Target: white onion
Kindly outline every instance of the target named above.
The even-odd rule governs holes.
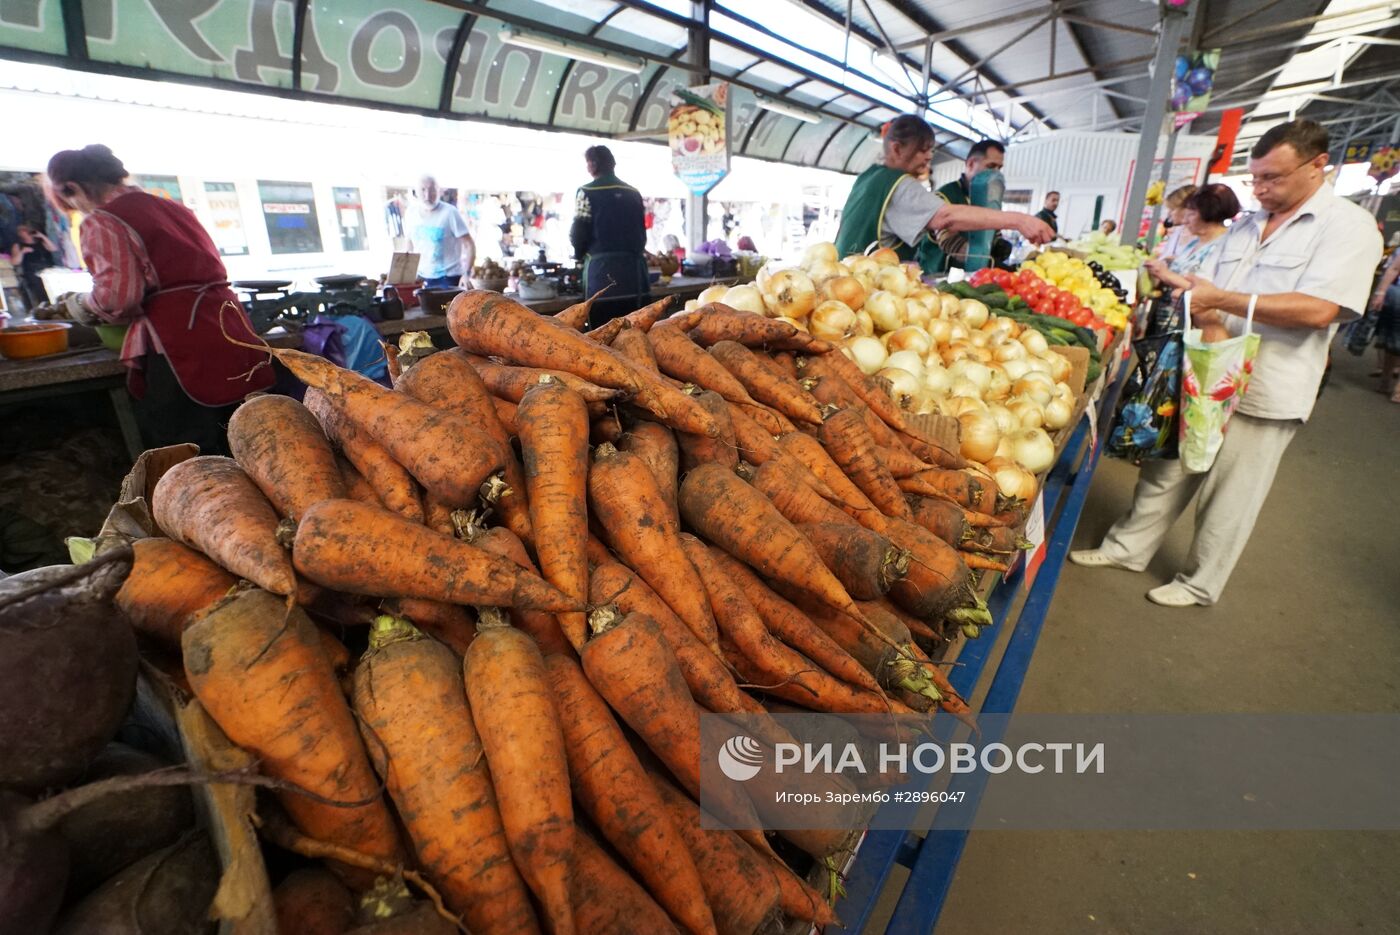
[[[964,378],[978,387],[979,391],[985,390],[991,378],[991,369],[977,361],[965,359],[956,362],[948,367],[949,372],[955,380],[959,378]]]
[[[940,365],[935,365],[931,362],[925,366],[923,377],[924,388],[932,395],[940,397],[946,395],[953,382],[953,377],[948,371]]]
[[[796,319],[785,317],[780,317],[775,320],[793,325],[796,328],[800,331],[805,332],[809,332],[808,323],[805,321],[800,321]]]
[[[768,281],[762,294],[770,314],[774,317],[786,317],[801,320],[806,318],[816,304],[816,289],[810,277],[802,270],[788,269],[774,274]]]
[[[1013,384],[1012,391],[1015,397],[1024,398],[1034,402],[1037,406],[1042,407],[1048,403],[1053,396],[1053,384],[1033,379],[1029,373]]]
[[[1043,374],[1048,378],[1051,371],[1051,363],[1043,357],[1032,355],[1026,358],[1029,368],[1028,372],[1039,372]]]
[[[883,367],[887,356],[884,346],[878,339],[868,336],[859,336],[851,340],[846,346],[852,358],[865,373],[873,374]]]
[[[699,307],[699,303],[698,299],[691,299],[686,302],[683,310],[686,312],[694,311]]]
[[[924,362],[922,356],[913,350],[906,349],[893,352],[887,359],[885,366],[903,369],[909,372],[921,381],[924,369]],[[891,350],[887,345],[887,350]]]
[[[1041,428],[1024,428],[1011,433],[1010,437],[1013,460],[1032,474],[1038,474],[1048,469],[1053,465],[1055,457],[1054,444],[1048,434]]]
[[[702,291],[697,298],[698,305],[705,305],[710,303],[723,301],[724,297],[730,287],[723,284],[715,284]]]
[[[950,384],[948,392],[950,396],[971,398],[981,401],[981,388],[965,377],[955,377]]]
[[[1001,495],[1010,500],[1030,501],[1036,496],[1037,488],[1035,477],[1013,461],[1000,457],[992,459],[988,464],[989,469]]]
[[[1044,335],[1032,328],[1028,327],[1019,336],[1019,340],[1033,356],[1041,356],[1048,352],[1048,343]]]
[[[848,276],[847,271],[843,265],[833,260],[831,261],[821,260],[805,268],[809,277],[815,285],[819,285],[834,278]]]
[[[928,354],[933,345],[930,336],[923,328],[916,326],[904,326],[888,333],[884,339],[886,346],[892,352],[906,350],[914,351],[922,358]]]
[[[814,337],[831,341],[840,341],[854,333],[857,326],[856,313],[843,303],[836,301],[824,301],[813,310],[809,317],[809,331]]]
[[[879,265],[873,258],[860,254],[852,254],[842,259],[842,263],[847,267],[852,275],[867,275],[873,278],[879,272]]]
[[[993,315],[980,329],[991,334],[999,333],[1009,336],[1014,336],[1017,325],[1015,321],[1011,319]]]
[[[972,346],[972,355],[974,359],[985,364],[989,364],[993,363],[991,348]]]
[[[940,347],[950,342],[952,324],[949,320],[941,318],[934,318],[926,325],[926,329],[935,347]]]
[[[875,329],[873,321],[868,311],[862,309],[857,312],[857,333],[866,336],[873,336]]]
[[[870,258],[883,267],[893,267],[898,268],[900,265],[900,259],[897,252],[893,249],[889,247],[881,247],[869,254]]]
[[[835,244],[830,242],[818,242],[811,244],[805,249],[801,263],[801,267],[809,269],[821,262],[835,263],[839,260]]]
[[[984,412],[988,409],[982,401],[973,397],[963,396],[949,396],[944,401],[941,407],[944,414],[953,417],[958,417],[970,412]]]
[[[924,392],[915,398],[913,410],[917,415],[932,414],[940,414],[939,401],[940,397],[928,392]]]
[[[766,314],[766,310],[764,300],[759,290],[754,285],[741,285],[730,288],[724,295],[723,303],[737,310],[750,312],[761,315]]]
[[[1006,407],[1016,419],[1022,428],[1038,428],[1044,424],[1044,407],[1031,399],[1021,396],[1016,396],[1007,401]]]
[[[987,348],[990,352],[989,344],[990,336],[979,330],[972,330],[969,335],[968,342],[975,347],[982,348]]]
[[[863,307],[867,296],[865,288],[856,278],[847,273],[843,270],[841,274],[822,283],[820,291],[824,298],[839,301],[845,304],[854,311],[858,311]]]
[[[1050,376],[1054,382],[1061,382],[1067,379],[1074,369],[1068,358],[1061,354],[1053,352],[1045,358],[1050,363]]]
[[[955,317],[960,312],[960,299],[955,295],[948,293],[941,293],[940,297],[941,311],[942,317],[949,318]]]
[[[1024,345],[1017,341],[1006,341],[996,347],[993,353],[994,359],[1002,363],[1013,360],[1024,359],[1027,355],[1027,351]]]
[[[959,434],[960,450],[961,456],[977,461],[983,461],[994,456],[1000,437],[1000,433],[995,419],[989,411],[966,412],[959,416],[960,429]]]
[[[1001,363],[1002,368],[1007,376],[1013,383],[1023,377],[1026,373],[1030,371],[1030,365],[1026,359],[1022,358],[1005,361]]]
[[[887,366],[879,370],[876,375],[889,381],[891,385],[895,399],[902,402],[905,397],[913,397],[919,394],[921,390],[919,378],[913,373],[898,367]]]
[[[960,342],[954,342],[943,346],[939,350],[940,358],[945,366],[949,366],[962,359],[973,357],[974,348],[968,344]]]
[[[905,314],[907,324],[925,326],[932,320],[933,316],[926,301],[912,297],[906,297]]]
[[[959,320],[951,320],[949,327],[949,342],[967,342],[970,335],[970,330],[965,323]]]
[[[1057,382],[1054,389],[1056,397],[1070,404],[1072,409],[1075,400],[1075,396],[1074,392],[1068,384],[1063,382]]]
[[[1005,406],[995,402],[987,402],[987,409],[995,420],[999,430],[1003,435],[1015,429],[1020,427],[1019,422]]]
[[[989,367],[991,375],[987,385],[984,389],[984,399],[991,400],[1001,400],[1009,396],[1012,382],[1005,372],[1000,366],[994,364]]]
[[[909,281],[902,268],[895,266],[883,266],[875,276],[876,288],[888,292],[901,298],[905,297],[909,290]]]
[[[1047,429],[1056,430],[1063,428],[1068,425],[1072,415],[1072,405],[1057,396],[1044,406],[1044,425]]]
[[[870,293],[863,309],[869,312],[876,328],[882,332],[895,330],[904,324],[904,303],[902,298],[884,290],[877,290]]]
[[[990,311],[984,303],[975,299],[962,299],[959,303],[959,315],[967,324],[971,328],[979,328],[989,319]]]

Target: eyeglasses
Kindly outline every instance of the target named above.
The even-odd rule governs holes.
[[[1303,168],[1312,164],[1313,160],[1309,159],[1300,164],[1290,171],[1285,173],[1260,176],[1255,176],[1244,180],[1243,185],[1252,188],[1270,188],[1285,179],[1295,174]]]

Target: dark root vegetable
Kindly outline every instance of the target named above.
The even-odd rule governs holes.
[[[83,565],[42,568],[0,581],[0,712],[0,785],[29,791],[66,783],[78,776],[115,734],[135,694],[137,651],[133,630],[113,607],[112,599],[132,567],[132,550],[125,547],[106,553]]]
[[[29,801],[16,793],[0,790],[0,931],[17,935],[48,932],[62,902],[68,870],[68,847],[63,838],[51,830],[39,830],[28,827],[23,817]]]
[[[273,896],[279,932],[295,935],[343,935],[353,923],[355,916],[354,900],[349,890],[333,872],[323,866],[296,869],[284,879],[273,892]]]
[[[214,924],[209,918],[209,910],[221,877],[216,852],[207,835],[199,832],[144,858],[105,882],[64,915],[54,935],[191,935],[212,931]]]

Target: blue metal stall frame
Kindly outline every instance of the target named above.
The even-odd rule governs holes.
[[[1129,368],[1120,362],[1117,373],[1099,402],[1098,412],[1087,410],[1047,477],[1042,491],[1047,534],[1045,559],[1033,579],[979,712],[1008,715],[1014,709],[1050,606],[1102,452],[1102,446]],[[966,843],[968,830],[942,827],[936,813],[931,829],[923,837],[916,831],[870,830],[865,836],[845,881],[845,894],[835,908],[847,932],[864,932],[896,863],[909,869],[909,874],[884,932],[888,935],[927,935],[935,929]],[[992,638],[967,641],[948,679],[960,695],[971,697],[998,641]],[[986,601],[996,624],[987,636],[1002,632],[1026,580],[1027,561],[1023,561],[996,587]],[[975,811],[985,787],[986,774],[975,773],[958,776],[948,785],[948,792],[963,793],[962,802]],[[954,719],[935,718],[934,740],[947,744],[958,726]]]

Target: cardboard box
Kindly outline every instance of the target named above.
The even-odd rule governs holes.
[[[1063,381],[1071,388],[1077,400],[1084,394],[1086,377],[1090,360],[1090,352],[1086,347],[1076,346],[1053,346],[1049,349],[1069,359],[1071,366],[1070,375]]]

